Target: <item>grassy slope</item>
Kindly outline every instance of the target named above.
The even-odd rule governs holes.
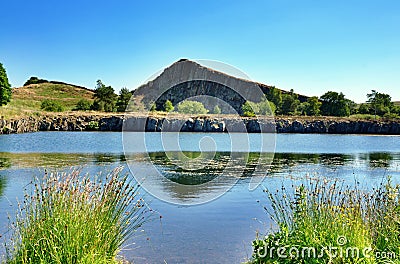
[[[61,103],[64,107],[66,111],[72,110],[80,99],[86,99],[93,102],[93,96],[94,92],[90,90],[76,87],[72,85],[64,84],[43,83],[41,84],[34,84],[18,88],[14,88],[11,102],[5,106],[0,108],[0,115],[7,119],[10,118],[16,118],[24,116],[39,115],[43,114],[40,108],[41,102],[46,99],[55,100]]]

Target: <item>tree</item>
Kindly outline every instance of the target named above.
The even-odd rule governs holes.
[[[33,76],[25,82],[24,85],[25,86],[32,84],[35,84],[46,83],[49,81],[44,79],[40,79],[37,77]]]
[[[124,112],[126,109],[132,96],[132,93],[125,87],[124,87],[120,90],[117,103],[117,111],[120,112]]]
[[[241,109],[242,111],[242,115],[245,116],[250,117],[254,117],[256,112],[258,111],[257,106],[254,102],[247,101],[242,105]]]
[[[369,114],[371,110],[369,106],[369,104],[363,103],[362,105],[361,103],[358,109],[358,113],[361,114]]]
[[[208,111],[201,102],[186,100],[182,102],[180,102],[177,106],[177,110],[179,113],[192,114],[207,114]]]
[[[164,104],[164,111],[169,112],[173,111],[174,109],[174,107],[171,101],[169,100],[167,100]]]
[[[217,104],[213,109],[213,114],[221,114],[221,109]]]
[[[110,86],[106,86],[100,81],[102,80],[98,80],[97,83],[94,96],[95,100],[93,104],[93,110],[109,112],[112,112],[116,110],[116,104],[117,98],[118,96],[114,93],[114,89]]]
[[[8,80],[7,74],[5,68],[4,68],[2,63],[0,63],[0,106],[6,105],[9,101],[10,102],[12,94],[11,86]]]
[[[390,113],[391,108],[393,107],[393,103],[391,101],[391,96],[387,94],[377,92],[376,90],[372,90],[370,94],[367,94],[368,100],[367,102],[369,103],[371,107],[376,118],[377,115],[383,116],[384,114],[389,113]]]
[[[322,101],[321,110],[322,115],[329,116],[349,116],[350,114],[349,100],[344,97],[346,96],[342,93],[339,93],[331,91],[328,91],[328,92],[321,96],[320,99]]]
[[[294,93],[293,89],[289,92],[291,93],[283,94],[282,97],[282,105],[280,111],[281,114],[286,115],[292,115],[296,113],[297,109],[300,104],[300,102],[298,99],[298,95]]]
[[[273,86],[274,87],[270,87],[270,88],[266,94],[266,97],[268,101],[274,103],[275,106],[278,111],[281,109],[282,103],[282,94],[281,90],[280,90]]]
[[[320,115],[321,110],[320,109],[322,104],[316,96],[314,96],[309,98],[308,98],[306,103],[305,112],[308,116],[316,116]]]
[[[81,111],[86,111],[91,109],[92,105],[92,104],[89,100],[83,99],[82,99],[78,101],[74,109],[72,110]]]

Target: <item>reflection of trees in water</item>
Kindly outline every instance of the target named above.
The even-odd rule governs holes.
[[[186,185],[196,185],[205,183],[210,181],[221,175],[230,159],[230,153],[226,152],[217,152],[213,158],[208,160],[201,160],[202,164],[197,164],[195,165],[201,168],[193,170],[191,169],[186,169],[178,165],[181,160],[178,160],[180,155],[172,156],[177,159],[172,158],[164,152],[156,152],[148,154],[152,162],[162,174],[166,178],[174,182]],[[201,152],[181,152],[185,157],[190,159],[194,159],[198,158],[201,154]]]
[[[271,172],[278,173],[288,169],[292,168],[301,164],[320,164],[326,166],[341,166],[345,165],[353,160],[353,156],[346,154],[321,154],[287,153],[276,153],[271,167]]]
[[[386,168],[390,167],[391,163],[391,162],[394,158],[394,155],[389,153],[368,153],[368,158],[370,167],[375,168],[380,168],[378,167]]]
[[[0,175],[0,198],[2,197],[4,190],[6,186],[6,178],[4,176]]]

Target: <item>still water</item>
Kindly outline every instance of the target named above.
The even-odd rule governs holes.
[[[242,140],[248,142],[250,151],[245,169],[240,175],[224,175],[223,167],[229,162],[231,155],[230,135],[224,134],[180,133],[179,138],[180,148],[188,158],[199,157],[199,143],[203,137],[211,137],[215,144],[213,162],[200,169],[183,169],[172,162],[170,157],[163,150],[159,132],[144,135],[148,154],[139,149],[135,152],[133,148],[128,156],[133,165],[140,167],[146,160],[150,160],[154,166],[165,178],[163,190],[177,201],[190,202],[209,196],[213,188],[199,188],[187,193],[174,187],[169,183],[178,182],[183,184],[192,185],[210,181],[217,177],[222,178],[217,184],[221,186],[231,184],[232,177],[236,177],[235,185],[219,198],[200,205],[190,206],[167,203],[142,190],[149,205],[155,211],[153,220],[146,223],[133,239],[127,243],[121,253],[129,260],[140,263],[240,263],[251,257],[251,242],[258,232],[265,234],[273,225],[263,208],[268,202],[263,192],[263,188],[276,189],[282,185],[302,181],[306,176],[319,177],[338,178],[350,185],[356,181],[366,188],[374,187],[390,174],[395,182],[400,182],[400,137],[394,136],[283,134],[277,134],[275,153],[271,158],[267,176],[255,190],[249,191],[250,176],[260,156],[259,142],[260,134],[236,135],[235,140]],[[16,209],[17,200],[22,198],[24,188],[28,188],[32,177],[41,177],[45,170],[67,171],[77,167],[84,173],[104,173],[117,166],[125,166],[125,173],[130,173],[123,150],[121,133],[91,132],[40,132],[27,134],[0,135],[0,234],[3,240],[7,238],[7,214],[13,215]],[[0,247],[0,254],[4,254],[4,247]]]

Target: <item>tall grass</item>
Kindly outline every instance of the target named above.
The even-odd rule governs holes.
[[[88,175],[81,176],[78,170],[67,174],[46,174],[43,179],[34,180],[34,188],[31,195],[26,194],[23,203],[19,205],[19,209],[15,220],[12,224],[13,234],[11,241],[7,246],[7,258],[6,263],[73,263],[119,263],[117,255],[123,243],[143,224],[146,219],[148,211],[144,205],[144,201],[139,197],[139,186],[133,182],[127,176],[121,176],[121,167],[110,172],[103,180],[99,178],[92,178]]]
[[[390,180],[369,191],[362,191],[358,186],[345,186],[337,181],[317,180],[308,180],[306,184],[294,186],[290,192],[284,187],[277,191],[266,190],[272,209],[265,208],[280,229],[262,238],[257,238],[253,243],[253,263],[400,263],[400,216],[399,185],[393,185]]]

